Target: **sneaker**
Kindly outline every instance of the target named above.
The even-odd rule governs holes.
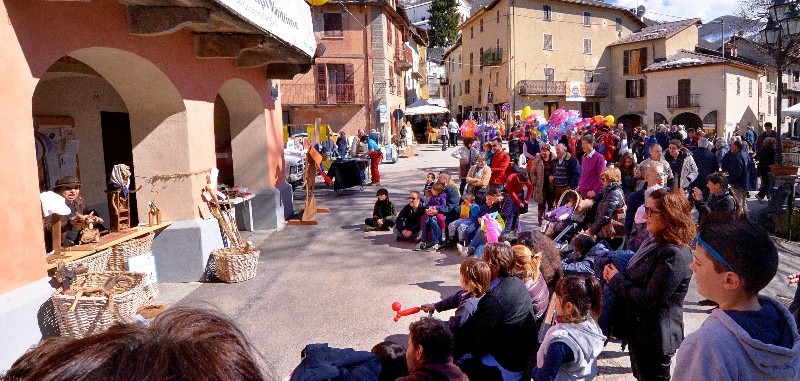
[[[434,244],[426,249],[428,250],[426,251],[431,252],[436,252],[441,250],[442,246],[439,244]]]
[[[414,248],[413,250],[416,251],[420,251],[427,248],[425,242],[419,242]]]
[[[466,257],[467,255],[467,247],[463,246],[461,243],[457,243],[456,246],[458,252],[461,257]]]

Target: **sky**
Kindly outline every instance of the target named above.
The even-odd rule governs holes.
[[[645,17],[652,19],[666,21],[673,21],[681,19],[697,17],[701,18],[704,23],[712,20],[719,16],[736,14],[739,8],[737,0],[606,0],[606,2],[616,4],[628,8],[635,8],[639,5],[644,5],[647,11]]]

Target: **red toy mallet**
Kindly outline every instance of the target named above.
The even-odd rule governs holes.
[[[403,310],[400,309],[402,308],[400,303],[396,301],[396,302],[392,303],[392,310],[397,312],[396,313],[396,317],[395,315],[394,319],[395,322],[399,321],[400,317],[415,314],[421,311],[420,307],[415,307]]]

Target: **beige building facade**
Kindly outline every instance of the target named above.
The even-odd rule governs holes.
[[[463,65],[462,44],[460,36],[454,45],[449,48],[444,54],[439,64],[445,68],[445,75],[440,84],[445,88],[444,93],[448,109],[450,110],[450,114],[454,116],[463,115],[463,92],[462,69]]]
[[[476,13],[459,27],[462,33],[462,54],[465,61],[461,71],[464,93],[462,98],[464,111],[479,110],[500,111],[503,103],[509,103],[512,110],[520,110],[529,105],[535,114],[547,116],[559,107],[581,111],[586,115],[609,113],[611,109],[609,68],[612,62],[611,54],[607,47],[622,37],[639,30],[646,25],[627,9],[601,2],[570,0],[550,0],[524,1],[496,0]],[[567,101],[566,93],[567,85],[577,83],[585,99],[581,101]]]

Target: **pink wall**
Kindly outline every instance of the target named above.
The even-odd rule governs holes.
[[[4,73],[0,98],[0,119],[4,121],[2,129],[4,136],[0,143],[0,190],[0,203],[13,206],[14,214],[3,213],[0,219],[0,230],[10,234],[8,242],[0,253],[0,263],[11,269],[0,283],[0,294],[45,276],[44,245],[41,235],[41,213],[38,197],[38,184],[33,139],[31,100],[37,82],[54,61],[76,50],[93,47],[109,47],[133,53],[153,64],[169,78],[184,100],[210,104],[206,107],[187,106],[187,118],[190,122],[187,160],[193,168],[214,163],[213,132],[213,104],[220,87],[230,78],[240,78],[250,83],[258,91],[267,112],[268,160],[270,164],[270,186],[283,181],[282,135],[280,105],[270,99],[268,90],[273,81],[266,79],[263,68],[238,69],[234,59],[199,59],[195,57],[193,35],[185,30],[163,36],[143,37],[129,34],[126,7],[115,0],[97,0],[90,2],[59,2],[16,0],[4,0],[0,12],[6,22],[0,24],[1,49],[0,64]],[[211,136],[193,139],[193,126],[199,131],[211,131]],[[184,195],[194,199],[197,195]],[[164,142],[166,148],[171,142]]]

